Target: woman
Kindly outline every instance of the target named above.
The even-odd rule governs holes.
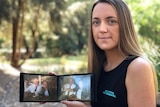
[[[91,17],[91,30],[89,38],[88,66],[88,70],[96,74],[97,92],[97,101],[92,104],[87,104],[75,101],[62,101],[62,103],[67,105],[67,107],[91,107],[89,106],[96,107],[156,107],[156,102],[157,84],[156,75],[152,65],[148,60],[143,57],[142,52],[138,43],[137,38],[131,16],[130,12],[126,4],[121,0],[99,0],[95,2],[92,8]]]

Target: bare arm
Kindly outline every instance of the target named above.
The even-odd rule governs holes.
[[[150,63],[146,60],[142,58],[137,58],[129,65],[126,78],[126,84],[128,96],[128,103],[129,107],[156,107],[156,97],[155,93],[154,78],[152,70]]]

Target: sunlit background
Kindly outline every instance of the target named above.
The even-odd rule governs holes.
[[[89,24],[90,12],[91,6],[95,0],[0,0],[0,103],[1,107],[21,107],[35,107],[35,105],[33,104],[24,103],[22,104],[18,102],[19,98],[19,72],[43,73],[54,72],[58,75],[61,74],[87,73],[87,43],[89,31]],[[159,0],[123,0],[128,4],[131,11],[138,36],[139,40],[146,57],[148,57],[153,63],[156,69],[158,80],[160,79],[160,8],[160,4]],[[45,105],[40,105],[36,103],[36,106],[45,107],[52,107],[52,102],[50,105],[44,104]],[[63,106],[58,104],[53,107],[61,107]],[[16,92],[12,91],[16,89]]]

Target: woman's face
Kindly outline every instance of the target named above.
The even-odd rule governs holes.
[[[119,40],[119,28],[117,15],[115,10],[112,6],[107,3],[99,3],[94,7],[92,15],[92,25],[93,37],[95,42],[99,48],[105,51],[108,51],[113,49],[117,49],[118,44]]]

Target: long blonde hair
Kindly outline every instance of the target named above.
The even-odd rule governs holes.
[[[143,56],[143,54],[139,45],[137,37],[134,26],[132,19],[132,17],[129,9],[125,3],[121,0],[98,0],[93,4],[91,12],[90,30],[90,33],[88,41],[88,71],[94,73],[95,73],[96,79],[96,81],[98,81],[99,73],[102,67],[104,60],[107,60],[105,56],[105,55],[104,51],[99,48],[96,44],[93,38],[93,34],[91,22],[92,22],[92,13],[95,6],[99,3],[107,3],[111,5],[117,11],[117,15],[119,22],[119,29],[120,39],[118,45],[118,51],[120,55],[125,56],[133,55],[136,56]],[[155,70],[153,69],[154,79],[155,77],[155,85],[157,91],[157,80],[155,72]],[[152,68],[155,68],[153,66],[151,63],[152,67]]]

